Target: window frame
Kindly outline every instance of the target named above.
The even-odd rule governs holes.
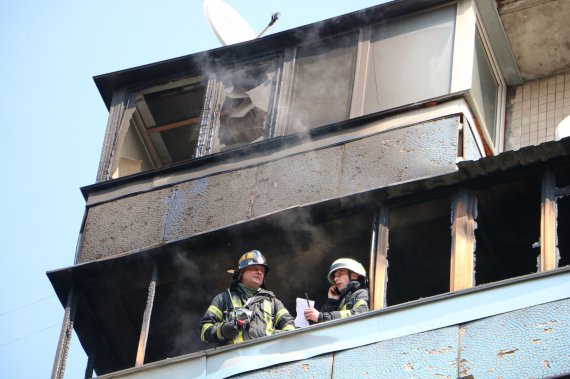
[[[472,81],[474,61],[476,59],[475,52],[475,47],[477,36],[480,38],[485,56],[490,66],[491,72],[497,85],[497,96],[495,106],[495,138],[493,139],[490,134],[483,115],[482,106],[474,96],[471,83],[469,85],[469,90],[466,95],[467,100],[473,109],[473,114],[476,118],[476,122],[480,127],[480,132],[489,149],[495,155],[503,151],[504,147],[506,99],[507,88],[505,80],[501,72],[497,58],[491,45],[490,38],[484,26],[478,9],[474,3],[472,5],[475,12],[475,30],[471,42],[471,50],[473,54],[471,61],[470,76]]]

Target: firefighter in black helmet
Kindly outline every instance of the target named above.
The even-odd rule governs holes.
[[[269,271],[269,267],[264,256],[257,250],[252,250],[242,255],[239,260],[237,269],[233,273],[232,281],[229,288],[215,297],[200,321],[200,337],[203,342],[215,342],[221,344],[236,344],[247,340],[264,336],[283,331],[295,330],[294,320],[282,303],[273,293],[265,288],[265,276]]]
[[[367,279],[366,272],[362,264],[350,258],[339,258],[331,266],[327,277],[330,283],[332,284],[328,291],[328,299],[320,312],[314,308],[309,308],[305,309],[304,316],[308,321],[319,322],[348,317],[365,312],[369,311],[369,295],[367,287]]]

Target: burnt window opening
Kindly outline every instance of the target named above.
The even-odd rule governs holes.
[[[565,195],[567,196],[557,198],[557,243],[559,255],[558,267],[561,267],[570,265],[570,195]]]
[[[315,44],[309,44],[298,47],[294,71],[292,100],[289,108],[286,126],[287,133],[294,133],[345,120],[349,118],[355,72],[358,36],[357,32],[352,33],[321,41]]]
[[[118,178],[196,157],[198,140],[200,129],[200,119],[206,87],[201,83],[200,78],[196,77],[170,82],[136,92],[129,101],[126,111],[130,116],[122,126],[123,130],[119,133],[116,149],[110,169],[112,179]]]
[[[201,84],[196,84],[144,95],[144,98],[154,121],[154,125],[147,125],[148,131],[155,145],[163,147],[161,154],[165,163],[177,162],[195,157],[200,125],[200,117],[205,91],[205,87]]]
[[[528,177],[482,188],[477,191],[478,204],[476,221],[478,226],[475,231],[476,245],[475,254],[476,258],[475,271],[475,284],[481,284],[493,282],[537,272],[537,264],[540,254],[540,248],[532,245],[539,241],[540,230],[541,198],[541,183],[539,177]]]
[[[554,169],[554,174],[556,198],[556,245],[558,256],[557,267],[562,267],[570,265],[570,235],[568,232],[570,225],[570,168],[566,166],[555,170]]]
[[[266,60],[226,72],[221,75],[222,89],[220,103],[219,127],[212,150],[215,152],[237,147],[256,142],[272,137],[272,130],[274,122],[274,101],[276,94],[278,70],[277,65],[277,60]]]
[[[448,292],[450,279],[451,225],[450,217],[451,211],[451,199],[445,197],[390,209],[389,223],[388,278],[386,297],[386,302],[389,306]]]
[[[561,188],[567,187],[570,186],[570,169],[568,168],[562,168],[564,169],[560,169],[555,172],[555,183],[556,187]]]
[[[240,225],[200,241],[189,240],[178,247],[176,262],[166,276],[171,279],[169,284],[159,279],[148,342],[145,363],[218,346],[200,341],[198,324],[200,319],[216,295],[228,288],[232,276],[226,272],[236,267],[238,258],[245,252],[256,248],[264,254],[271,269],[266,278],[266,286],[281,300],[292,316],[296,317],[295,308],[296,298],[308,294],[309,298],[316,301],[316,307],[320,308],[326,301],[330,284],[327,280],[328,269],[334,260],[343,257],[350,257],[362,263],[368,273],[373,216],[368,210],[359,209],[337,211],[333,209],[326,213],[314,213],[301,210],[286,212],[261,222],[255,221],[247,225]]]

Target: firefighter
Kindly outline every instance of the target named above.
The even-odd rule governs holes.
[[[265,277],[269,271],[269,267],[264,256],[257,250],[252,250],[242,255],[239,260],[237,269],[233,273],[232,281],[229,288],[215,297],[200,321],[200,337],[203,342],[214,342],[220,344],[235,344],[252,339],[273,334],[277,332],[295,330],[294,319],[278,298],[265,287]]]
[[[308,321],[317,322],[329,321],[329,320],[345,318],[368,311],[369,309],[369,295],[367,287],[367,279],[366,272],[362,264],[350,258],[341,258],[334,261],[329,270],[328,281],[332,284],[328,291],[328,299],[320,312],[314,308],[305,308],[304,315]]]

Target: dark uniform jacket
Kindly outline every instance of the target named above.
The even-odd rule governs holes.
[[[202,341],[207,342],[216,342],[222,344],[236,344],[251,339],[274,334],[276,332],[294,330],[294,319],[283,305],[281,301],[277,299],[271,291],[265,289],[261,289],[248,300],[246,294],[236,285],[232,285],[230,288],[233,306],[237,308],[244,306],[253,312],[248,326],[241,329],[233,341],[228,341],[221,335],[221,327],[223,322],[228,320],[228,316],[232,311],[232,305],[227,291],[222,292],[215,297],[200,322],[200,336]]]
[[[358,314],[369,311],[369,296],[368,289],[366,288],[360,283],[356,281],[351,281],[343,292],[338,300],[331,299],[329,298],[323,307],[319,315],[319,322],[345,318]]]

